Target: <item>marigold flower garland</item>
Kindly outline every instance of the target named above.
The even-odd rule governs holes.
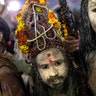
[[[17,21],[18,21],[18,25],[16,30],[15,33],[16,37],[18,40],[18,46],[21,50],[22,52],[26,54],[27,53],[29,52],[29,46],[27,45],[29,45],[27,41],[28,39],[28,38],[25,32],[27,31],[25,24],[22,19],[22,16],[27,8],[29,6],[30,2],[34,1],[35,2],[39,2],[40,5],[46,5],[46,0],[26,0],[26,2],[22,9],[19,11],[16,17]],[[68,35],[68,32],[65,24],[60,25],[62,24],[58,21],[58,17],[57,19],[54,13],[51,9],[48,9],[48,23],[52,25],[53,25],[54,28],[57,32],[57,36],[63,41],[66,39],[64,37]],[[42,9],[40,7],[36,7],[36,9],[38,12],[42,12]],[[61,28],[63,28],[63,32],[62,33]]]

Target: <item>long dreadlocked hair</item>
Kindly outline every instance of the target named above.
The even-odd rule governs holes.
[[[88,68],[89,67],[88,64],[89,60],[88,60],[90,56],[90,52],[91,52],[96,49],[96,43],[95,45],[96,42],[95,37],[96,39],[96,34],[92,28],[90,20],[88,14],[88,1],[90,0],[82,0],[81,5],[81,9],[80,7],[81,11],[81,19],[80,34],[80,52],[82,52],[83,57],[86,64],[86,68],[87,72],[89,71]],[[88,96],[93,96],[91,90],[90,92],[90,88],[87,90],[89,90],[89,94],[92,94],[90,95]],[[91,60],[93,58],[94,60],[93,56],[94,57],[93,55],[95,54],[92,54]]]
[[[88,0],[82,0],[81,5],[81,32],[80,30],[81,34],[80,33],[81,37],[80,35],[81,44],[80,42],[81,46],[81,50],[84,52],[82,52],[84,55],[85,57],[86,53],[90,53],[89,52],[96,49],[96,39],[95,41],[96,37],[96,33],[93,31],[90,20],[88,16]]]

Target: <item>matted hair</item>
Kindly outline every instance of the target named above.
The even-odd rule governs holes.
[[[96,34],[93,30],[91,24],[88,14],[88,1],[90,0],[82,0],[81,5],[81,27],[80,36],[81,44],[80,42],[81,46],[81,52],[82,50],[85,56],[86,54],[87,53],[91,51],[96,49]]]

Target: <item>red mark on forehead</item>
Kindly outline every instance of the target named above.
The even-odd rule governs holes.
[[[47,55],[50,66],[51,64],[52,66],[53,62],[51,59],[50,61],[51,53],[48,53]]]
[[[46,55],[49,57],[52,55],[49,53]]]
[[[53,63],[53,61],[51,60],[49,60],[49,64],[52,65]]]

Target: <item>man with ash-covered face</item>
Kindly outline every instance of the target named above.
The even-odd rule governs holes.
[[[35,71],[33,80],[34,84],[33,89],[33,96],[79,96],[79,95],[81,96],[79,92],[81,89],[80,89],[78,90],[79,87],[83,85],[81,85],[79,86],[77,82],[78,81],[80,81],[75,77],[76,75],[75,70],[71,61],[71,59],[68,59],[67,54],[63,52],[63,54],[61,50],[54,47],[53,48],[49,48],[41,52],[36,56],[36,60],[33,62],[35,62],[34,65]],[[83,96],[82,92],[82,90],[81,93]],[[79,76],[81,75],[79,74],[78,74]],[[76,88],[76,90],[74,89]],[[79,91],[75,91],[77,90]]]
[[[34,69],[33,76],[33,80],[34,84],[33,89],[33,96],[91,96],[86,93],[86,88],[83,88],[86,86],[82,86],[84,85],[79,81],[82,81],[84,83],[81,73],[78,73],[74,67],[72,61],[64,51],[63,53],[60,49],[53,47],[54,48],[49,48],[44,50],[44,51],[41,52],[37,55],[35,60],[33,60]],[[77,69],[78,71],[78,68]],[[79,76],[81,77],[78,77]]]
[[[88,71],[88,81],[91,89],[92,89],[94,96],[96,96],[96,75],[95,77],[96,71],[96,0],[82,0],[81,9],[82,20],[81,27],[82,28],[81,33],[81,47],[83,52],[82,52],[85,58],[86,63],[87,61]]]
[[[61,29],[60,30],[61,26],[59,20],[56,18],[54,13],[53,10],[48,9],[46,4],[46,0],[27,0],[25,4],[24,9],[20,10],[20,11],[17,15],[17,19],[19,23],[17,27],[16,34],[16,36],[18,40],[18,44],[21,51],[27,53],[29,58],[32,63],[33,71],[32,69],[33,74],[32,75],[33,81],[32,92],[32,96],[89,96],[84,94],[86,94],[85,84],[82,84],[85,82],[83,77],[86,75],[82,73],[84,72],[80,70],[77,70],[81,68],[74,63],[73,65],[73,57],[72,59],[70,53],[68,53],[65,42],[62,40],[65,40],[65,36],[64,38],[65,33],[62,34]],[[65,25],[64,26],[66,33],[67,31],[67,29]],[[24,24],[24,26],[22,26],[20,25]]]
[[[37,55],[36,60],[39,73],[41,78],[43,82],[49,86],[52,90],[53,91],[48,90],[50,91],[50,95],[52,91],[54,95],[55,93],[55,95],[58,94],[59,91],[64,92],[64,90],[62,90],[64,86],[66,87],[69,85],[65,86],[67,84],[68,80],[67,81],[68,77],[67,79],[68,74],[68,70],[69,70],[66,58],[59,49],[53,48],[49,49],[48,49],[44,51]],[[67,94],[63,93],[64,94],[66,95]]]

